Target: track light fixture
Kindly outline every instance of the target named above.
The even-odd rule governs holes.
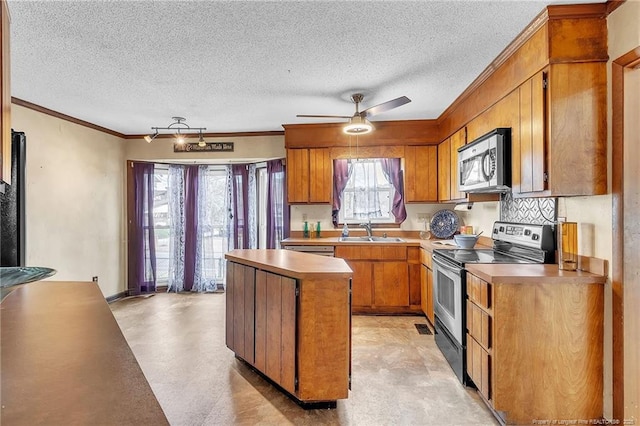
[[[143,139],[149,143],[160,135],[159,131],[167,131],[174,132],[177,144],[184,144],[186,135],[193,133],[199,133],[199,140],[198,145],[201,146],[207,145],[203,138],[203,131],[207,129],[204,127],[191,127],[185,123],[186,119],[183,117],[171,117],[175,121],[165,127],[152,127],[150,128],[156,132],[152,135],[145,135]]]

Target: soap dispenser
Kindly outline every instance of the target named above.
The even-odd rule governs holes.
[[[343,226],[342,232],[341,236],[344,237],[348,237],[349,235],[349,231],[346,221]]]

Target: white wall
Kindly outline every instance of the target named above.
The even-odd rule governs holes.
[[[123,215],[124,167],[124,141],[119,138],[12,104],[12,129],[26,133],[26,264],[32,266],[47,266],[56,269],[58,273],[49,280],[60,281],[64,280],[91,281],[93,276],[99,276],[99,286],[106,297],[125,290],[126,286],[124,272],[125,255]]]

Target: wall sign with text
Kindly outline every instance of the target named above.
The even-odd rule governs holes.
[[[190,142],[181,144],[174,143],[174,152],[234,152],[234,142],[206,142],[205,146],[200,146],[198,142]]]

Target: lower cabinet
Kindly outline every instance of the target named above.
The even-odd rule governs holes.
[[[431,253],[421,247],[420,252],[421,265],[420,266],[420,305],[422,311],[433,326],[435,324],[433,298],[433,275],[431,267],[432,263],[431,258]]]
[[[531,424],[534,419],[599,419],[603,416],[602,381],[604,292],[602,284],[563,281],[545,282],[542,277],[535,282],[507,282],[489,283],[467,272],[467,373],[478,389],[479,394],[503,424]]]
[[[349,280],[323,277],[294,278],[229,261],[227,267],[226,312],[226,344],[237,356],[251,365],[292,396],[302,402],[321,402],[347,398],[350,379],[350,319]]]
[[[400,245],[393,245],[361,244],[359,245],[338,245],[335,249],[335,256],[344,259],[353,271],[352,286],[352,308],[354,313],[407,313],[420,311],[420,279],[419,248]]]

